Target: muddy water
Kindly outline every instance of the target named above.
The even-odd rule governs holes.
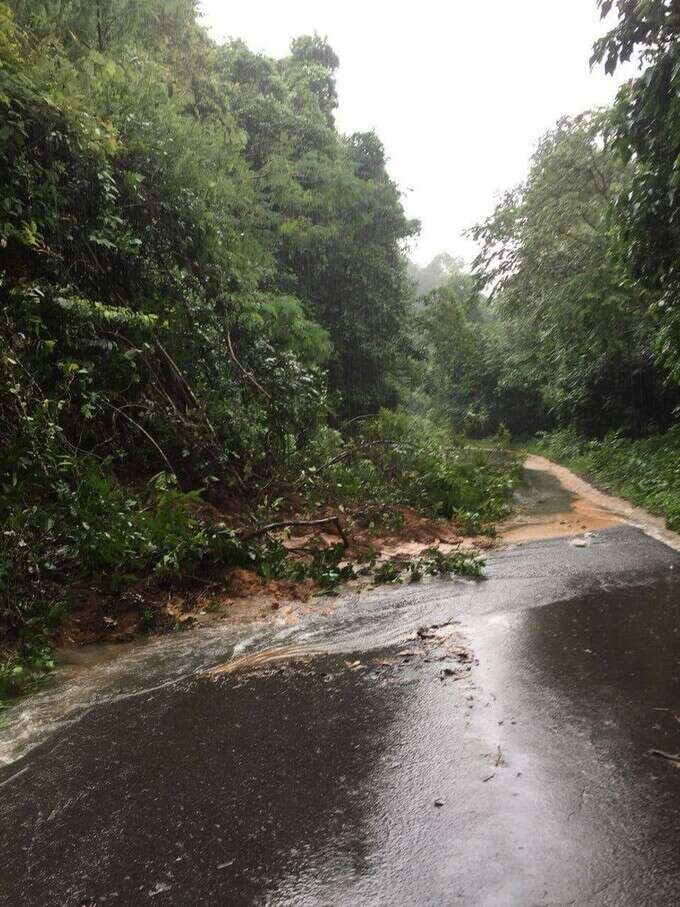
[[[565,482],[564,476],[559,474],[561,468],[543,458],[531,456],[524,470],[524,481],[515,495],[515,514],[501,529],[501,535],[504,542],[513,543],[542,540],[551,538],[573,536],[600,531],[626,522],[617,500],[605,496],[570,474],[571,481]]]
[[[502,529],[502,537],[507,542],[519,542],[569,536],[588,531],[593,532],[623,524],[631,525],[680,552],[680,534],[667,530],[663,518],[652,515],[620,498],[605,493],[593,487],[567,469],[539,456],[529,455],[525,462],[524,474],[525,482],[517,497],[517,513]]]
[[[339,599],[330,618],[312,614],[298,624],[204,630],[157,642],[71,676],[64,685],[28,702],[15,714],[15,727],[2,732],[5,758],[12,761],[0,770],[0,904],[452,904],[670,904],[680,902],[680,773],[672,763],[649,756],[649,750],[680,751],[680,555],[635,528],[620,523],[591,533],[584,548],[573,545],[573,535],[512,544],[492,556],[486,581],[433,582]],[[530,475],[524,503],[527,522],[571,513],[579,491],[565,489],[545,475]],[[205,676],[206,668],[227,664],[221,676]]]

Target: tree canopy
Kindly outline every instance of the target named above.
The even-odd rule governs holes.
[[[637,55],[644,72],[623,86],[614,105],[611,144],[622,159],[630,164],[631,179],[616,201],[617,221],[620,237],[620,255],[633,278],[654,296],[653,309],[660,326],[657,348],[664,363],[676,380],[680,380],[680,268],[680,94],[680,11],[674,1],[652,0],[642,3],[631,0],[597,0],[603,16],[616,9],[618,22],[595,46],[593,63],[603,63],[608,72]]]
[[[357,415],[395,401],[400,351],[406,347],[404,316],[410,297],[403,246],[417,226],[405,218],[397,188],[387,175],[384,149],[375,135],[341,136],[334,127],[336,56],[325,39],[315,35],[295,39],[289,56],[279,61],[252,52],[241,42],[216,45],[197,22],[194,0],[111,0],[31,3],[15,0],[0,16],[0,105],[3,109],[0,149],[3,213],[0,223],[3,341],[8,352],[2,400],[6,470],[23,461],[37,424],[47,430],[58,450],[98,453],[194,473],[194,481],[226,469],[224,481],[262,474],[330,413]]]

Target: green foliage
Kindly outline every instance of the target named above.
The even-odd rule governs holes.
[[[604,142],[611,123],[608,113],[594,113],[563,120],[543,138],[534,157],[527,181],[504,198],[491,218],[472,232],[483,246],[475,267],[479,277],[493,291],[495,311],[504,319],[511,342],[505,346],[505,364],[499,369],[498,386],[508,379],[517,387],[522,381],[559,424],[573,421],[585,433],[602,434],[613,427],[640,434],[657,425],[665,427],[680,395],[666,384],[666,374],[655,363],[656,326],[648,310],[649,301],[618,259],[618,237],[611,221],[611,207],[616,197],[630,186],[631,171]],[[529,408],[524,434],[544,427],[534,408]]]
[[[572,429],[567,429],[545,436],[537,447],[549,457],[572,466],[606,490],[621,495],[633,503],[665,518],[669,528],[680,532],[680,428],[676,427],[667,433],[636,441],[625,438],[615,433],[610,434],[601,441],[588,440],[581,437]]]
[[[325,435],[315,451],[316,458],[322,451],[326,457],[325,462],[318,459],[303,472],[307,480],[310,498],[317,503],[330,500],[346,503],[380,501],[381,505],[412,506],[421,512],[462,521],[473,533],[506,515],[517,473],[517,464],[509,454],[498,457],[492,452],[466,446],[454,439],[450,432],[424,417],[384,410],[375,418],[364,421],[354,438],[345,442],[337,435]]]
[[[244,551],[245,557],[244,564],[253,567],[265,582],[275,579],[291,579],[296,581],[313,580],[322,590],[329,591],[334,589],[340,584],[354,578],[356,574],[353,564],[346,559],[344,546],[340,544],[317,548],[307,557],[303,559],[292,557],[284,545],[277,539],[269,537],[259,543],[251,545]]]
[[[471,275],[452,265],[446,283],[425,296],[413,321],[420,341],[420,361],[417,378],[420,393],[411,399],[412,408],[431,410],[437,420],[471,436],[485,436],[497,430],[501,423],[508,423],[513,432],[521,434],[540,423],[543,416],[539,390],[523,369],[524,359],[517,341],[517,332],[479,292]]]
[[[13,656],[5,660],[0,661],[0,704],[4,705],[4,700],[18,696],[27,689],[27,670],[19,657]],[[1,728],[4,724],[4,720],[0,726]]]
[[[4,628],[23,634],[35,619],[42,627],[54,622],[54,613],[46,611],[44,603],[56,588],[74,576],[98,578],[100,584],[120,586],[127,579],[150,573],[162,578],[193,573],[209,555],[212,563],[233,563],[241,560],[241,547],[233,531],[222,525],[207,526],[195,515],[200,496],[195,492],[185,493],[178,490],[172,477],[164,474],[155,477],[143,488],[136,491],[115,481],[95,464],[75,464],[63,462],[42,490],[37,503],[29,503],[23,497],[25,486],[17,484],[3,514],[3,531],[0,543],[0,621]]]
[[[354,566],[345,560],[345,553],[342,545],[339,544],[314,552],[311,562],[300,569],[300,565],[291,566],[290,573],[295,579],[313,579],[322,589],[329,590],[333,589],[339,584],[355,578],[356,574]]]
[[[196,0],[13,0],[18,20],[38,36],[53,36],[61,40],[72,54],[81,54],[93,49],[102,54],[130,43],[160,45],[169,40],[178,41],[193,25],[197,7]]]
[[[194,4],[103,0],[95,4],[13,4],[24,28],[21,39],[8,12],[1,19],[6,48],[0,70],[0,101],[6,120],[0,135],[4,216],[0,218],[0,241],[4,246],[2,285],[7,344],[41,333],[42,397],[55,401],[64,444],[130,459],[132,437],[140,460],[172,470],[195,486],[216,479],[227,487],[254,477],[267,481],[292,447],[304,443],[327,413],[323,368],[327,363],[335,405],[354,414],[395,402],[399,354],[405,343],[404,313],[409,295],[400,243],[415,229],[404,217],[397,189],[386,176],[383,149],[375,136],[339,137],[333,125],[335,54],[318,36],[295,40],[290,58],[278,62],[252,53],[240,42],[217,47],[193,21]],[[17,371],[34,372],[28,342]],[[64,368],[73,368],[67,389],[79,384],[77,397],[64,393]],[[121,444],[104,448],[123,422]],[[103,354],[111,361],[112,370],[93,367]]]
[[[433,576],[445,576],[450,574],[478,578],[482,576],[485,564],[485,560],[473,551],[463,549],[455,550],[449,553],[444,553],[437,547],[428,548],[419,559],[417,563],[419,571],[426,575]]]
[[[678,260],[680,252],[680,106],[678,99],[680,21],[674,4],[660,0],[596,0],[604,18],[615,10],[618,22],[595,46],[592,63],[602,63],[610,74],[622,63],[638,55],[643,72],[622,87],[613,108],[562,119],[540,141],[525,182],[507,192],[491,217],[470,232],[482,247],[474,267],[479,286],[491,295],[486,301],[458,276],[430,296],[418,318],[425,351],[420,369],[423,392],[413,403],[420,411],[433,404],[435,412],[461,428],[479,433],[503,420],[516,436],[551,427],[573,425],[579,433],[602,439],[611,429],[638,438],[671,428],[680,412],[680,322]]]
[[[513,461],[494,463],[488,452],[456,444],[446,430],[421,417],[385,411],[366,428],[365,435],[372,460],[392,488],[398,502],[429,511],[438,516],[453,518],[475,511],[479,514],[478,526],[497,520],[506,513],[513,486]]]
[[[630,168],[630,180],[616,202],[616,225],[619,242],[619,255],[631,278],[639,282],[651,296],[652,311],[659,326],[656,348],[661,360],[676,382],[680,382],[680,307],[679,303],[680,274],[677,264],[680,250],[680,79],[680,22],[676,4],[658,0],[616,0],[597,0],[604,18],[614,7],[619,21],[595,46],[593,62],[604,63],[605,70],[610,73],[637,54],[641,58],[642,73],[621,87],[614,109],[610,144]]]
[[[309,152],[302,157],[295,171],[302,186],[291,195],[283,182],[283,172],[271,173],[287,197],[281,197],[281,240],[279,256],[283,270],[291,276],[291,283],[315,318],[328,332],[332,345],[329,369],[330,389],[340,394],[339,411],[350,418],[397,402],[400,363],[409,349],[405,331],[410,292],[401,245],[417,228],[404,218],[397,188],[386,176],[384,154],[374,135],[356,135],[330,156]]]
[[[4,701],[30,692],[40,687],[55,667],[55,663],[51,645],[52,634],[62,618],[65,608],[65,602],[57,600],[44,600],[34,604],[21,623],[18,643],[8,652],[0,651],[0,711],[5,707]],[[0,610],[5,607],[4,587],[7,578],[4,572],[5,564],[0,550]],[[0,611],[0,626],[4,625],[4,614]]]
[[[277,261],[276,287],[300,297],[307,313],[326,330],[330,339],[329,382],[339,411],[354,416],[396,403],[401,354],[407,350],[405,315],[411,298],[402,246],[418,226],[405,218],[398,189],[387,175],[383,145],[372,132],[340,138],[334,130],[332,114],[336,103],[334,71],[339,62],[325,41],[317,36],[300,38],[293,42],[291,57],[277,64],[237,43],[224,48],[223,61],[233,90],[232,110],[237,124],[247,132],[246,158],[257,172],[267,209],[268,246]]]
[[[447,577],[451,575],[478,578],[483,575],[485,560],[473,551],[460,549],[447,553],[442,552],[439,547],[434,546],[425,550],[421,556],[407,561],[400,559],[384,561],[374,572],[374,585],[401,583],[404,572],[409,574],[410,583],[420,582],[424,576],[440,576]]]
[[[388,560],[379,565],[374,572],[373,580],[375,585],[379,585],[396,583],[400,583],[402,570],[400,566],[393,561]]]
[[[55,662],[49,645],[38,646],[33,644],[24,644],[21,649],[8,657],[0,660],[0,710],[4,705],[4,700],[12,699],[37,689],[55,668]]]

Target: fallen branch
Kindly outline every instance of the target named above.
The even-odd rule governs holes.
[[[217,433],[204,408],[200,404],[189,382],[175,361],[157,337],[155,339],[157,347],[180,382],[189,400],[201,415],[214,441],[217,442]],[[245,498],[248,492],[245,482],[237,469],[229,459],[226,464]],[[170,402],[177,415],[181,418],[178,408],[168,393],[164,391],[164,395]],[[255,522],[253,514],[249,511],[250,518]],[[159,387],[162,388],[162,384],[159,380]],[[229,344],[231,350],[231,341],[229,337]]]
[[[314,520],[295,520],[275,522],[248,532],[240,536],[241,541],[249,541],[253,539],[277,530],[296,527],[315,528],[331,525],[335,526],[338,534],[342,538],[344,548],[349,547],[349,540],[345,530],[338,516],[334,516],[326,518]]]
[[[367,414],[361,415],[351,418],[340,425],[341,430],[355,423],[363,421],[367,421],[373,419],[377,419],[379,415],[377,412],[373,414]]]
[[[174,468],[160,446],[144,427],[121,409],[110,403],[111,408],[120,415],[127,420],[141,432],[151,443],[156,449],[167,466],[171,475],[175,475],[175,471]]]
[[[319,475],[331,466],[360,453],[373,447],[386,447],[409,446],[414,450],[416,445],[408,445],[401,441],[395,441],[388,439],[374,439],[372,440],[366,440],[342,451],[316,469],[316,475]]]

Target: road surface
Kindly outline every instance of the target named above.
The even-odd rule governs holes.
[[[312,615],[296,625],[262,628],[253,634],[220,627],[139,648],[24,704],[0,739],[0,854],[0,903],[11,905],[347,905],[668,905],[680,903],[680,772],[674,763],[649,751],[680,752],[680,553],[625,522],[574,540],[573,535],[513,544],[492,554],[485,581],[436,581],[341,598],[331,616]],[[523,507],[532,525],[571,508],[575,500],[551,475],[531,470]],[[204,675],[205,668],[232,660],[238,668],[215,679]],[[282,650],[298,657],[279,661]]]

